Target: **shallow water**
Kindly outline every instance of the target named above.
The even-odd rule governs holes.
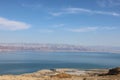
[[[0,56],[0,74],[17,74],[28,73],[40,70],[40,69],[44,69],[59,68],[72,68],[85,69],[102,68],[110,68],[118,66],[120,66],[120,54],[111,53],[107,53],[87,52],[22,52],[6,53],[2,53],[1,51]]]

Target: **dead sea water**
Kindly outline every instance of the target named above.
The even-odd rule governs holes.
[[[99,52],[37,52],[31,51],[33,52],[11,52],[7,53],[3,52],[0,52],[0,74],[16,74],[29,73],[37,71],[41,69],[45,69],[60,68],[70,68],[85,69],[106,68],[110,68],[118,66],[120,66],[120,54],[111,53]]]

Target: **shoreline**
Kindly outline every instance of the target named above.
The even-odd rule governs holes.
[[[58,71],[64,70],[64,71],[68,70],[68,72],[71,71],[85,71],[83,72],[92,71],[101,71],[99,70],[104,71],[102,70],[106,71],[107,69],[107,71],[112,68],[44,68],[46,69],[43,68],[41,69],[32,71],[24,72],[20,72],[10,73],[12,72],[8,73],[10,72],[6,73],[0,73],[0,77],[2,75],[17,75],[30,74],[42,71],[47,70],[47,71],[50,70],[48,71],[56,70],[60,70]]]
[[[120,52],[108,51],[65,51],[67,50],[63,51],[52,51],[54,50],[46,51],[38,51],[40,50],[33,51],[35,50],[31,51],[32,50],[27,51],[23,51],[19,50],[21,51],[17,50],[12,50],[8,51],[0,51],[0,53],[4,52],[2,53],[8,53],[21,52],[42,52],[46,53],[51,52],[49,53],[54,52],[64,52],[73,53],[71,52],[79,53],[83,53],[87,52],[92,53],[109,53],[116,54],[120,54]]]
[[[31,73],[26,73],[18,75],[14,75],[10,74],[6,75],[0,75],[0,80],[116,80],[120,80],[120,79],[119,79],[120,75],[110,75],[108,74],[110,70],[111,69],[88,69],[84,70],[69,68],[61,68],[57,69],[44,69]]]

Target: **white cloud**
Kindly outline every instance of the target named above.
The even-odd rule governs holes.
[[[27,8],[38,9],[42,7],[42,5],[40,4],[27,4],[23,3],[22,5],[21,3],[21,6]]]
[[[28,24],[23,22],[11,20],[9,20],[5,18],[0,17],[0,29],[5,30],[18,30],[27,29],[31,26]]]
[[[115,12],[110,12],[98,11],[94,11],[94,13],[98,14],[109,15],[116,16],[120,16],[120,14]]]
[[[106,15],[116,16],[120,16],[120,13],[115,12],[101,11],[88,9],[82,8],[67,8],[63,9],[63,10],[59,12],[54,12],[50,14],[54,16],[59,16],[65,14],[79,14],[84,13],[93,14]]]
[[[65,13],[63,12],[51,12],[50,14],[53,16],[59,16]]]
[[[54,31],[50,29],[40,29],[39,32],[44,33],[52,33]]]
[[[75,32],[89,32],[94,31],[98,29],[98,27],[86,27],[84,28],[72,29],[68,29],[68,31]]]
[[[93,12],[91,10],[82,8],[67,8],[65,9],[64,9],[66,13],[75,13],[86,12],[88,13]]]
[[[55,28],[62,27],[66,25],[64,24],[57,24],[52,26]]]
[[[97,0],[98,5],[102,7],[111,7],[120,6],[120,0]]]
[[[97,0],[97,4],[101,7],[105,7],[106,5],[106,0]]]
[[[113,30],[117,28],[115,27],[81,27],[83,28],[78,28],[74,29],[76,28],[72,29],[67,29],[67,31],[74,32],[91,32],[101,30]]]
[[[116,27],[101,27],[101,30],[111,30],[118,29]]]

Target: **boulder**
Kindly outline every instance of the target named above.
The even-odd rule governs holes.
[[[110,69],[108,73],[108,75],[116,75],[120,74],[120,67],[115,67],[117,68]]]

